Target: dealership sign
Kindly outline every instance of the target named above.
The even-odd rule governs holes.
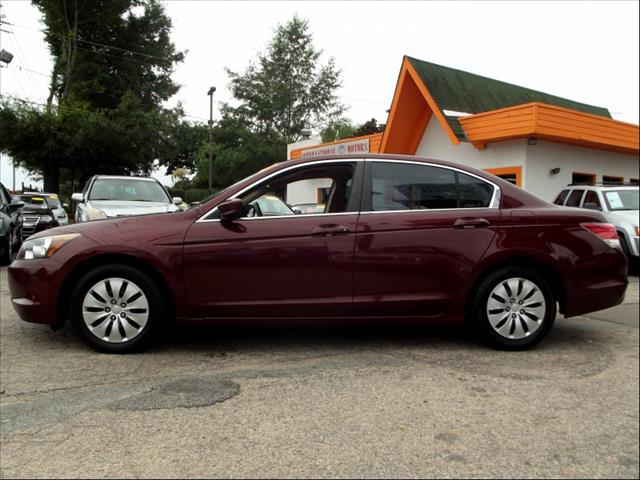
[[[369,138],[329,145],[308,149],[302,152],[302,158],[308,158],[329,155],[354,154],[355,153],[369,153]]]

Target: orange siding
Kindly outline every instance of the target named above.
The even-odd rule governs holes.
[[[638,141],[639,127],[632,124],[560,107],[536,102],[459,118],[469,141],[479,145],[494,141],[500,141],[531,136],[558,142],[615,151],[637,155],[640,150]]]
[[[300,159],[304,151],[326,146],[331,145],[335,145],[369,138],[369,153],[378,153],[380,148],[383,133],[377,133],[375,134],[365,135],[363,136],[346,138],[331,142],[314,145],[292,150],[290,156],[291,160]]]
[[[460,143],[441,112],[428,90],[407,58],[404,58],[398,80],[380,149],[381,153],[415,154],[431,116],[435,115],[453,144]]]
[[[497,176],[514,174],[516,179],[516,184],[518,187],[522,187],[522,166],[516,166],[514,167],[507,167],[495,168],[483,169],[487,172]]]

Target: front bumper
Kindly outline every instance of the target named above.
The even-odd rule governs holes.
[[[58,321],[58,295],[62,281],[64,265],[51,258],[33,260],[16,260],[8,267],[8,282],[11,295],[11,301],[14,308],[22,320],[33,323],[55,325]]]

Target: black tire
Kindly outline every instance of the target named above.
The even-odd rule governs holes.
[[[164,316],[167,309],[159,288],[149,276],[136,268],[122,264],[106,264],[98,267],[87,273],[80,279],[71,296],[71,317],[74,327],[82,339],[91,347],[98,351],[106,353],[130,353],[140,351],[148,347],[165,320]],[[118,343],[113,343],[102,339],[92,333],[84,320],[83,313],[83,302],[90,289],[101,281],[111,278],[121,278],[135,284],[143,293],[148,303],[148,318],[146,323],[132,339]]]
[[[484,342],[495,348],[505,350],[524,350],[532,347],[542,340],[548,333],[552,327],[556,314],[556,302],[552,290],[545,279],[535,271],[527,268],[515,266],[501,268],[490,274],[482,281],[475,293],[471,315],[471,320],[474,328]],[[544,298],[545,304],[545,310],[537,329],[523,338],[509,338],[498,333],[490,323],[488,313],[489,297],[496,287],[507,280],[521,278],[533,283],[537,287]],[[517,316],[514,320],[506,319],[513,322],[520,321],[520,325],[525,324]],[[526,292],[522,292],[524,297]],[[504,314],[508,317],[509,313]]]
[[[629,262],[631,260],[630,251],[628,244],[624,235],[620,232],[618,232],[619,239],[622,251]]]
[[[22,238],[23,234],[22,232],[22,228],[20,228],[19,232],[14,232],[14,238],[13,251],[18,251],[22,244]]]
[[[13,241],[12,237],[12,233],[10,229],[7,233],[6,242],[7,242],[5,248],[4,247],[0,256],[0,265],[4,266],[11,264],[12,246]]]

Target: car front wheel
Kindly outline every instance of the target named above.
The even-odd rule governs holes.
[[[162,320],[164,309],[161,295],[155,283],[144,273],[127,265],[112,264],[99,267],[86,274],[78,283],[72,295],[72,319],[74,326],[85,342],[96,350],[107,353],[127,353],[140,350],[147,347]]]
[[[552,290],[542,276],[532,270],[519,267],[508,267],[497,270],[484,279],[478,289],[475,297],[473,313],[476,327],[485,341],[497,348],[511,350],[523,350],[531,347],[543,339],[552,327],[556,313],[556,305]]]

